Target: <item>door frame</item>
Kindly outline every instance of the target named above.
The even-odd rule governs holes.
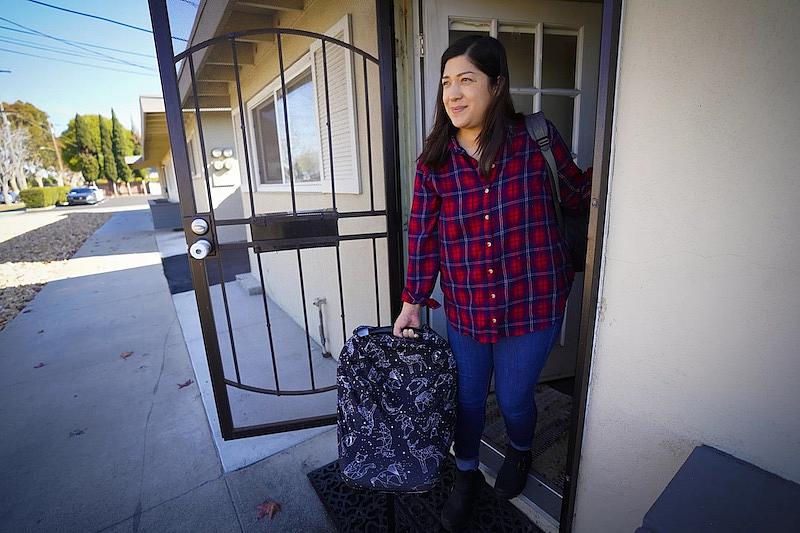
[[[586,268],[583,283],[582,309],[579,330],[579,339],[573,397],[573,407],[570,419],[565,482],[563,495],[559,496],[550,488],[532,475],[525,495],[552,517],[559,520],[559,532],[571,532],[575,513],[575,503],[586,414],[601,276],[602,256],[612,144],[613,124],[623,0],[602,0],[601,29],[595,130],[592,163],[594,167],[587,246]],[[415,137],[424,136],[424,108],[420,110],[424,79],[424,63],[433,59],[423,54],[421,58],[415,54],[415,47],[424,44],[415,42],[424,30],[424,21],[422,15],[422,3],[436,0],[415,0],[411,12],[416,16],[406,20],[406,25],[412,29],[406,35],[398,35],[399,39],[413,38],[414,42],[406,46],[406,56],[397,60],[403,61],[414,74],[413,100],[422,118],[417,121],[417,131],[406,135],[408,141]],[[501,452],[482,441],[480,461],[494,470],[499,470],[502,460]],[[398,11],[397,16],[401,18],[409,15],[406,11]]]
[[[594,340],[601,280],[601,269],[603,262],[604,234],[607,204],[609,174],[611,166],[617,79],[623,0],[604,0],[602,12],[600,58],[593,164],[593,177],[585,272],[592,274],[584,277],[582,314],[579,332],[579,343],[567,455],[565,488],[560,520],[560,531],[567,533],[572,532],[579,475],[580,460],[584,434]]]

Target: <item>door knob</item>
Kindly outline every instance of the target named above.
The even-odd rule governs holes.
[[[212,249],[212,245],[209,241],[204,239],[200,239],[191,245],[189,252],[192,257],[199,260],[203,259],[208,256]]]

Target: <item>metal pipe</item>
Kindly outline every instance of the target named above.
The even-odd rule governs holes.
[[[322,349],[322,353],[323,357],[328,358],[333,356],[327,348],[327,340],[325,334],[323,313],[322,310],[322,305],[327,303],[325,298],[318,297],[313,301],[313,305],[318,308],[319,322],[319,328],[320,342]]]

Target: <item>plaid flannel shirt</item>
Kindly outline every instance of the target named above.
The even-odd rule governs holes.
[[[483,343],[496,343],[499,337],[521,335],[548,327],[561,320],[574,275],[567,245],[561,235],[554,210],[546,162],[537,144],[529,135],[522,120],[514,120],[508,127],[507,136],[488,177],[480,176],[476,162],[451,136],[448,159],[434,169],[421,163],[417,165],[413,199],[408,228],[408,264],[406,285],[402,294],[402,301],[436,308],[440,305],[429,296],[440,273],[447,319],[456,330]],[[588,210],[592,169],[583,172],[573,162],[570,151],[553,125],[548,121],[552,151],[558,167],[562,210]]]

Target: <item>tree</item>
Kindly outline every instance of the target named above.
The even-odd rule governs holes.
[[[9,120],[12,126],[25,130],[29,135],[28,150],[31,155],[37,155],[42,167],[62,170],[61,162],[59,158],[60,146],[58,146],[53,135],[49,118],[47,113],[30,103],[17,100],[16,102],[4,105]]]
[[[126,130],[118,120],[112,108],[112,147],[114,159],[116,164],[117,176],[119,180],[126,183],[127,191],[130,195],[130,188],[129,183],[132,177],[132,173],[130,168],[125,161],[125,155],[132,155],[132,147],[129,139],[130,134],[126,135]]]
[[[66,130],[61,134],[60,139],[63,149],[63,156],[65,161],[71,170],[76,171],[80,171],[80,154],[87,151],[97,154],[101,145],[98,116],[94,115],[88,115],[84,116],[76,114],[75,118],[71,119]]]
[[[112,147],[111,122],[98,115],[99,128],[100,130],[100,137],[102,161],[102,173],[104,177],[112,183],[116,183],[118,179],[117,169]]]
[[[72,171],[81,171],[87,181],[92,181],[89,176],[103,177],[108,178],[117,194],[117,182],[129,182],[133,175],[125,160],[125,155],[132,155],[137,149],[137,139],[134,134],[119,123],[113,110],[111,119],[97,115],[77,115],[69,121],[68,127],[61,135],[60,139],[63,146],[63,157]],[[92,163],[87,155],[93,155],[96,161]]]
[[[100,164],[95,154],[89,153],[81,153],[79,157],[81,172],[84,178],[87,182],[92,183],[100,178]]]
[[[87,120],[93,117],[86,117],[76,114],[74,121],[75,137],[75,146],[77,150],[77,167],[82,172],[84,179],[90,183],[95,182],[100,176],[100,164],[98,158],[98,150],[100,146],[99,122]]]
[[[30,141],[28,132],[22,128],[13,128],[3,112],[0,127],[0,187],[4,198],[10,189],[18,192],[28,187],[23,168],[30,158],[29,146]]]

